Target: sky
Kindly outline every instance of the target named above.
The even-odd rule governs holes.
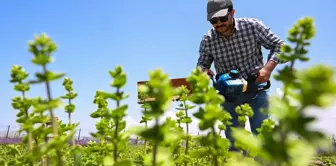
[[[76,109],[72,119],[80,124],[83,136],[95,130],[95,120],[88,116],[97,108],[93,101],[96,90],[115,91],[109,84],[111,80],[108,71],[114,69],[117,65],[121,65],[127,74],[127,85],[122,89],[131,96],[122,103],[129,105],[127,121],[128,125],[137,125],[141,118],[141,110],[137,102],[137,81],[148,80],[148,72],[158,68],[169,74],[169,78],[179,78],[188,77],[196,65],[198,57],[198,51],[201,38],[211,26],[206,20],[206,1],[184,0],[155,1],[151,0],[145,1],[67,1],[63,0],[55,1],[45,1],[37,0],[33,1],[0,1],[0,59],[0,107],[1,111],[0,120],[0,130],[6,130],[8,125],[11,125],[11,130],[18,130],[19,126],[15,121],[17,111],[11,107],[11,98],[21,94],[13,90],[13,86],[10,82],[10,68],[15,64],[23,66],[30,74],[29,78],[33,78],[35,72],[40,72],[41,68],[30,63],[33,56],[27,49],[27,42],[43,32],[50,36],[57,45],[57,51],[53,56],[55,61],[47,69],[58,72],[63,72],[74,81],[73,88],[79,95],[74,101]],[[328,0],[312,3],[301,0],[292,1],[288,0],[276,1],[258,0],[260,1],[239,1],[235,0],[233,5],[236,10],[235,17],[252,17],[257,18],[267,25],[275,33],[286,42],[288,31],[299,18],[306,16],[314,17],[317,32],[309,49],[309,62],[296,64],[296,68],[304,68],[320,63],[336,67],[334,53],[336,35],[332,30],[336,24],[334,18],[336,13],[333,7],[336,3],[334,0]],[[336,109],[336,104],[322,113],[313,108],[311,112],[321,117],[316,125],[328,132],[336,132],[336,113],[331,111]],[[33,86],[27,95],[31,97],[46,96],[45,87],[41,83]],[[62,79],[51,83],[52,97],[64,95],[65,91],[62,85]],[[273,79],[271,93],[277,94],[282,85]],[[56,115],[62,120],[67,122],[67,115],[61,110],[57,110]],[[172,103],[171,109],[167,111],[166,116],[174,116],[176,103]],[[197,133],[197,122],[195,118],[191,128],[192,132]],[[115,103],[110,103],[111,108],[115,108]],[[264,49],[264,55],[267,56],[268,52]]]

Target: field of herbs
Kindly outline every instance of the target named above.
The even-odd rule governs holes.
[[[336,83],[334,79],[334,70],[330,67],[321,64],[305,69],[299,70],[295,68],[295,63],[299,61],[304,62],[310,60],[307,56],[310,41],[315,35],[314,20],[308,16],[298,20],[288,32],[287,43],[283,48],[280,58],[287,61],[283,68],[274,71],[274,78],[283,83],[284,96],[278,97],[271,97],[270,109],[265,111],[273,115],[277,120],[267,119],[259,130],[259,135],[252,135],[243,128],[247,117],[254,115],[248,104],[237,107],[236,111],[240,116],[241,127],[234,127],[230,126],[230,115],[219,105],[225,100],[210,84],[209,76],[198,68],[192,71],[187,79],[192,86],[192,94],[188,96],[188,89],[183,86],[175,89],[171,86],[168,74],[158,69],[151,71],[149,75],[148,83],[139,87],[139,95],[143,99],[150,96],[157,99],[153,102],[144,102],[141,107],[143,115],[138,127],[125,130],[128,105],[121,102],[130,96],[123,89],[127,82],[127,75],[120,65],[107,72],[111,79],[111,92],[101,91],[96,91],[93,101],[97,107],[96,111],[91,113],[90,117],[99,120],[95,125],[97,131],[90,134],[99,141],[81,145],[76,143],[74,134],[79,123],[74,123],[70,117],[76,108],[73,102],[79,94],[72,87],[74,81],[67,77],[65,73],[55,73],[48,65],[53,62],[53,54],[57,49],[56,44],[45,34],[38,35],[29,44],[29,52],[33,54],[32,63],[41,67],[41,72],[36,72],[32,75],[19,65],[13,65],[10,74],[14,89],[19,95],[12,97],[12,107],[18,112],[16,121],[27,134],[20,144],[6,144],[0,145],[0,165],[9,166],[33,166],[37,165],[48,166],[80,166],[84,165],[111,166],[212,166],[304,166],[311,165],[315,159],[319,159],[327,165],[336,165],[334,155],[330,154],[319,156],[318,150],[328,151],[332,145],[330,138],[317,130],[308,127],[316,118],[305,114],[306,108],[310,106],[325,107],[335,101],[336,91]],[[163,122],[159,120],[170,106],[174,95],[179,95],[179,106],[176,112],[177,120],[167,118]],[[228,127],[232,127],[233,133],[236,140],[235,145],[240,148],[241,152],[228,152],[230,142],[219,134]],[[50,82],[63,78],[64,96],[52,96]],[[208,133],[200,136],[191,136],[188,130],[188,126],[192,121],[192,117],[199,119],[198,126],[200,131],[208,131]],[[30,86],[38,84],[46,91],[46,98],[38,96],[33,99],[26,96],[30,91]],[[60,108],[69,114],[68,123],[55,119],[54,110]],[[128,140],[133,134],[145,142],[139,145],[131,145]],[[197,109],[196,113],[190,114],[189,109]],[[155,123],[151,126],[146,124],[150,121]]]

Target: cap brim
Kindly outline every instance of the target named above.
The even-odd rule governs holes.
[[[226,16],[228,12],[228,8],[224,9],[222,9],[216,12],[211,13],[207,15],[207,19],[208,21],[213,18],[216,17],[221,17]]]

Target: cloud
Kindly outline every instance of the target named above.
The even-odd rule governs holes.
[[[139,124],[138,120],[137,122],[136,119],[128,115],[128,117],[127,115],[125,119],[126,123],[126,129],[128,129],[134,126],[140,125]]]
[[[316,120],[310,127],[314,129],[320,130],[329,135],[336,135],[336,100],[333,104],[328,107],[324,108],[313,107],[309,107],[305,110],[306,114],[312,116],[316,117]]]
[[[325,108],[315,107],[317,106],[311,106],[305,109],[304,111],[308,116],[312,116],[316,117],[316,120],[309,126],[311,129],[320,130],[326,134],[329,135],[336,135],[336,98],[334,102],[329,106]],[[279,88],[277,88],[277,92],[276,95],[281,97],[282,95],[283,97],[283,91]]]

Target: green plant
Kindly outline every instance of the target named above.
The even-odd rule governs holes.
[[[19,96],[12,98],[12,106],[13,108],[18,110],[17,119],[16,121],[21,125],[22,125],[22,130],[26,132],[27,136],[24,138],[24,142],[27,143],[28,147],[28,152],[32,153],[33,149],[33,138],[32,131],[33,125],[32,127],[33,122],[29,114],[29,110],[32,105],[32,100],[28,99],[26,96],[27,91],[29,91],[30,87],[28,82],[24,82],[24,81],[29,75],[22,67],[22,66],[17,65],[13,65],[11,71],[11,78],[13,78],[9,81],[13,83],[18,83],[14,86],[14,90],[17,91],[21,92],[21,97]],[[33,166],[33,162],[28,160],[24,161],[30,164],[29,165]],[[9,164],[14,164],[12,160]]]
[[[143,103],[141,106],[141,108],[145,109],[143,111],[143,115],[141,120],[140,123],[145,123],[145,126],[147,129],[148,125],[148,121],[151,121],[152,119],[152,117],[147,115],[147,111],[149,111],[150,107],[149,102],[146,101],[146,98],[148,98],[148,95],[142,92],[137,92],[139,93],[138,95],[140,99],[141,103],[142,101]],[[145,138],[144,147],[144,154],[148,153],[147,152],[147,141]]]
[[[185,153],[179,159],[180,163],[184,161],[185,166],[187,166],[187,164],[191,162],[190,159],[189,152],[189,148],[190,138],[191,138],[189,134],[189,124],[192,123],[192,119],[191,118],[188,114],[188,111],[194,108],[196,106],[193,106],[187,103],[188,101],[188,96],[190,92],[187,88],[187,87],[183,85],[182,87],[177,88],[176,93],[178,97],[178,101],[180,102],[179,107],[175,109],[180,110],[180,111],[176,113],[176,115],[178,118],[177,123],[178,121],[179,126],[178,127],[182,129],[183,129],[180,125],[181,123],[185,123],[186,127],[185,146]]]
[[[65,106],[65,112],[69,114],[68,115],[69,120],[68,125],[71,126],[72,124],[72,120],[71,115],[75,110],[75,106],[72,102],[72,100],[76,98],[78,95],[78,93],[74,92],[72,85],[73,85],[73,81],[69,78],[64,78],[63,85],[65,89],[67,92],[67,94],[63,96],[60,97],[68,100],[68,105]],[[71,140],[72,145],[75,145],[75,139],[73,136]],[[77,127],[79,124],[75,125],[77,126],[73,126],[73,127]]]
[[[191,75],[186,79],[191,83],[193,91],[189,99],[192,102],[200,106],[197,112],[193,115],[200,120],[199,125],[199,130],[211,130],[207,135],[201,137],[200,144],[205,147],[201,151],[196,154],[199,156],[208,156],[212,158],[212,165],[218,166],[219,165],[223,165],[225,162],[225,158],[227,155],[228,151],[227,151],[230,144],[228,140],[222,137],[216,132],[215,128],[218,121],[222,122],[222,124],[230,124],[229,120],[231,119],[230,114],[224,111],[220,104],[224,102],[224,97],[218,94],[214,88],[214,87],[209,88],[209,79],[207,73],[203,72],[199,67],[191,73]]]
[[[92,146],[92,152],[99,152],[98,161],[97,161],[99,165],[115,165],[126,164],[130,162],[129,160],[119,160],[120,153],[124,151],[129,137],[127,134],[122,132],[126,126],[126,121],[123,119],[126,115],[126,111],[129,105],[121,105],[121,101],[127,98],[130,96],[126,94],[120,89],[125,86],[127,78],[121,66],[117,66],[114,71],[109,71],[110,76],[114,79],[109,86],[116,88],[116,93],[110,93],[102,91],[97,91],[95,96],[94,103],[98,105],[97,111],[92,113],[91,116],[93,118],[98,118],[101,120],[96,124],[97,132],[92,134],[93,137],[100,139],[99,143]],[[108,109],[108,99],[114,100],[116,103],[116,109]],[[113,154],[113,157],[110,155]]]
[[[62,157],[62,150],[67,144],[68,137],[73,137],[75,127],[62,128],[61,123],[55,120],[54,110],[60,107],[61,103],[60,98],[52,98],[50,83],[61,78],[66,74],[62,73],[58,74],[58,73],[48,70],[47,67],[53,60],[51,56],[56,49],[56,44],[45,34],[36,37],[34,41],[29,41],[29,52],[33,53],[32,63],[42,68],[42,72],[35,72],[36,79],[24,82],[24,80],[28,78],[29,74],[19,65],[13,65],[11,72],[12,77],[11,82],[16,83],[14,90],[22,92],[22,97],[15,97],[12,99],[13,103],[12,104],[13,108],[20,110],[16,117],[18,117],[17,122],[22,124],[22,129],[27,132],[27,137],[24,138],[24,142],[28,141],[28,151],[31,153],[24,153],[16,160],[9,164],[15,164],[20,165],[23,163],[30,163],[32,166],[37,160],[41,160],[43,166],[45,164],[44,160],[46,155],[46,164],[49,165],[56,163],[59,165],[64,165],[64,161]],[[30,84],[40,84],[44,83],[46,90],[46,99],[39,97],[31,99],[26,98],[26,93],[30,88]],[[48,110],[49,116],[45,114]],[[70,131],[70,133],[65,134],[66,131]],[[28,111],[32,108],[31,112]]]
[[[174,94],[173,90],[167,75],[160,70],[155,70],[150,73],[150,78],[147,84],[140,85],[139,91],[143,94],[147,94],[147,96],[153,97],[157,100],[149,103],[150,110],[143,113],[148,117],[152,117],[154,120],[154,126],[150,128],[146,128],[136,133],[143,138],[150,141],[153,147],[152,150],[152,156],[148,156],[145,160],[145,165],[153,165],[153,166],[169,164],[169,165],[173,163],[169,158],[172,155],[168,148],[172,143],[180,139],[181,133],[177,131],[173,122],[168,120],[161,124],[159,122],[164,113],[167,109],[171,102],[171,99]]]

